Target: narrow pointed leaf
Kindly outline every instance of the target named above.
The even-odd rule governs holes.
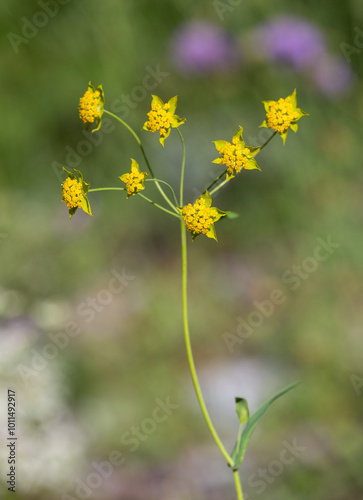
[[[232,458],[234,461],[234,465],[233,469],[237,470],[239,466],[242,462],[246,451],[247,446],[250,440],[252,434],[257,424],[260,419],[264,414],[268,408],[273,402],[286,393],[297,386],[301,382],[296,382],[283,389],[268,400],[251,416],[244,430],[243,430],[239,444],[233,451]]]

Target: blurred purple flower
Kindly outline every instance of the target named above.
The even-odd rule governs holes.
[[[254,50],[261,57],[276,61],[282,61],[290,64],[297,70],[301,70],[311,65],[314,61],[322,56],[325,52],[325,41],[322,33],[315,25],[296,16],[284,14],[277,16],[261,25],[256,29],[252,37],[252,41],[255,45]]]
[[[194,75],[198,75],[209,74],[230,69],[238,64],[239,58],[238,48],[233,38],[218,26],[208,22],[195,20],[185,24],[174,33],[170,42],[170,51],[173,62],[181,72]]]
[[[342,57],[333,55],[325,55],[315,62],[316,63],[313,68],[312,78],[317,87],[325,94],[329,97],[334,98],[339,96],[349,90],[353,82],[353,74],[351,69],[347,62]]]

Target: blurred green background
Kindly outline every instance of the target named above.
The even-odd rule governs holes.
[[[156,499],[161,500],[234,499],[233,477],[207,431],[195,397],[187,365],[182,329],[179,224],[135,196],[126,201],[124,193],[91,193],[92,218],[79,211],[71,221],[61,197],[61,165],[79,168],[92,187],[122,186],[118,177],[128,170],[131,157],[144,164],[134,138],[117,123],[111,131],[85,135],[76,109],[89,81],[104,88],[108,110],[128,98],[123,117],[139,132],[145,121],[153,92],[165,100],[179,95],[177,114],[188,119],[181,129],[187,146],[186,201],[194,201],[218,171],[213,139],[229,140],[242,124],[247,145],[259,145],[269,136],[269,131],[257,128],[265,117],[261,100],[285,97],[297,88],[298,105],[311,116],[301,119],[297,135],[290,131],[284,148],[278,136],[257,158],[262,171],[244,171],[216,196],[215,206],[241,214],[239,218],[217,223],[218,244],[202,236],[189,246],[189,291],[191,332],[197,368],[212,418],[228,449],[232,449],[238,423],[234,413],[234,396],[247,397],[252,411],[277,390],[298,379],[304,383],[270,409],[252,438],[241,473],[247,498],[278,499],[350,500],[363,498],[362,264],[361,145],[363,115],[362,69],[363,49],[363,5],[357,0],[342,2],[224,0],[220,2],[183,0],[104,2],[89,1],[1,1],[0,31],[2,116],[0,193],[1,315],[0,348],[1,498],[29,500],[91,498],[102,500]],[[180,143],[174,130],[162,149],[155,134],[141,131],[141,137],[157,176],[167,180],[177,189],[181,157]],[[17,493],[7,491],[7,388],[17,390]],[[287,299],[241,340],[241,324],[278,288]],[[338,245],[325,261],[317,263],[301,277],[295,290],[283,277],[297,266],[308,266],[320,240],[329,237]],[[201,32],[185,42],[179,32],[197,20],[224,34],[214,42]],[[260,30],[279,16],[289,15],[290,35],[278,24],[271,43],[259,45]],[[108,300],[107,289],[116,274],[126,276],[125,288]],[[156,88],[145,91],[145,76],[159,70]],[[267,53],[281,35],[284,55]],[[225,341],[227,333],[240,340],[230,349]],[[159,201],[158,193],[148,183],[149,195]],[[154,411],[170,400],[173,409]],[[311,60],[301,62],[299,58],[312,50]],[[155,414],[164,414],[163,422],[155,422]],[[305,32],[308,42],[299,48]]]

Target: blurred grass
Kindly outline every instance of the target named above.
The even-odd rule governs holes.
[[[60,182],[51,163],[65,163],[67,145],[74,149],[84,137],[76,106],[89,81],[105,88],[106,105],[141,84],[148,65],[170,73],[154,91],[164,99],[179,94],[178,115],[188,117],[183,129],[187,147],[186,201],[204,189],[215,153],[212,139],[229,139],[239,124],[243,124],[245,138],[255,138],[264,114],[260,101],[285,96],[297,87],[298,103],[311,116],[303,119],[297,135],[290,133],[285,148],[278,137],[258,156],[262,172],[245,172],[218,195],[216,206],[240,213],[239,219],[225,221],[216,226],[220,244],[200,238],[190,248],[190,307],[192,336],[198,370],[220,371],[219,365],[230,364],[238,373],[248,358],[274,366],[280,386],[301,377],[304,386],[283,401],[265,418],[249,449],[250,472],[276,458],[284,438],[309,442],[308,451],[260,495],[260,499],[306,498],[348,500],[362,497],[362,396],[357,395],[349,378],[352,373],[362,376],[362,284],[361,135],[363,117],[362,54],[352,54],[352,69],[357,81],[349,94],[333,102],[319,93],[300,75],[277,66],[247,65],[226,74],[193,80],[177,74],[168,51],[168,38],[181,23],[198,16],[220,24],[242,41],[245,32],[277,12],[294,12],[317,24],[326,34],[330,50],[338,54],[340,42],[354,43],[354,26],[363,26],[362,2],[333,3],[329,2],[244,1],[221,23],[211,2],[172,1],[148,2],[70,2],[59,7],[59,13],[15,54],[7,33],[21,34],[22,16],[30,19],[40,8],[37,2],[3,0],[0,9],[1,78],[3,125],[0,140],[0,232],[8,236],[0,242],[1,261],[2,317],[4,328],[18,317],[46,321],[39,311],[46,303],[67,304],[67,313],[53,329],[58,332],[69,318],[77,318],[77,305],[107,285],[111,270],[125,268],[137,277],[123,293],[74,339],[57,361],[64,376],[67,406],[87,438],[85,462],[80,469],[122,447],[120,435],[150,415],[157,399],[169,396],[182,407],[128,458],[120,480],[136,469],[152,471],[168,463],[181,464],[190,453],[212,454],[219,459],[200,417],[187,370],[181,326],[179,228],[161,213],[137,199],[126,200],[117,193],[92,194],[93,219],[77,214],[71,222],[60,198]],[[118,184],[118,176],[128,169],[130,156],[142,162],[137,146],[119,125],[78,166],[92,187]],[[254,308],[253,301],[266,299],[273,288],[283,288],[288,300],[231,355],[221,334],[236,331],[238,317],[246,318]],[[313,254],[318,239],[329,235],[342,246],[292,293],[280,280],[284,272]],[[142,137],[157,174],[177,186],[181,154],[177,136],[170,136],[163,151],[154,136],[142,131]],[[149,95],[131,111],[127,121],[139,131],[151,104]],[[59,498],[61,488],[35,492],[22,483],[18,499]],[[39,325],[32,345],[41,349],[51,329]],[[201,490],[182,490],[172,498],[208,497],[197,481]],[[230,426],[215,412],[221,434],[233,444]],[[234,498],[233,487],[227,482],[224,490],[212,498]],[[269,384],[262,382],[258,402],[269,395]],[[223,413],[227,420],[233,413],[233,399]],[[99,498],[118,498],[114,493],[98,491]],[[5,372],[4,383],[13,375]],[[247,381],[240,389],[248,392]]]

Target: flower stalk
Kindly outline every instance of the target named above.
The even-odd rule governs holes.
[[[259,420],[274,401],[298,384],[292,384],[279,392],[269,399],[250,417],[247,401],[240,397],[235,397],[236,411],[239,421],[239,427],[235,444],[232,453],[228,453],[213,424],[206,405],[198,378],[191,344],[188,315],[188,289],[187,230],[190,234],[193,242],[197,236],[202,234],[217,241],[214,224],[229,215],[230,219],[234,215],[212,206],[212,195],[233,179],[243,170],[261,170],[255,159],[258,153],[268,145],[275,135],[279,134],[285,143],[289,126],[295,133],[298,127],[296,121],[307,114],[297,107],[295,91],[285,99],[274,101],[263,101],[266,112],[266,118],[262,125],[274,131],[261,147],[246,146],[242,134],[244,129],[240,126],[230,142],[219,140],[213,141],[220,156],[212,162],[226,166],[223,171],[193,203],[184,204],[184,182],[186,162],[185,142],[179,128],[186,120],[176,115],[177,95],[165,103],[157,96],[152,97],[151,110],[148,114],[148,119],[144,124],[143,129],[149,132],[159,132],[159,141],[162,147],[174,127],[177,131],[182,145],[182,158],[180,174],[179,205],[173,188],[169,183],[155,176],[139,136],[126,122],[116,115],[104,109],[104,93],[101,85],[95,88],[90,82],[86,93],[80,100],[80,116],[87,129],[95,125],[94,131],[100,129],[103,113],[107,114],[118,121],[132,134],[140,149],[150,176],[146,172],[142,172],[136,160],[131,159],[131,169],[119,177],[126,187],[102,187],[89,189],[90,185],[84,181],[81,173],[77,170],[73,173],[64,169],[68,176],[62,185],[62,194],[71,218],[80,207],[91,216],[92,214],[88,198],[88,193],[104,191],[125,191],[127,198],[138,196],[162,211],[180,220],[182,279],[182,307],[184,336],[187,358],[193,384],[199,405],[206,424],[216,444],[232,471],[238,500],[243,500],[242,486],[238,470],[243,461],[250,438]],[[149,182],[154,183],[168,206],[164,207],[143,194]],[[171,198],[165,193],[163,186],[170,190]]]

